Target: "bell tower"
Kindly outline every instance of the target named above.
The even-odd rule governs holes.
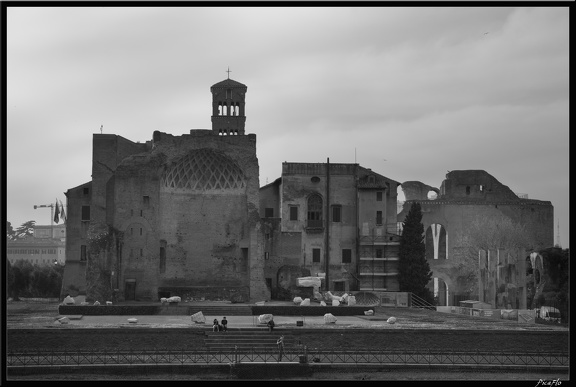
[[[247,91],[247,86],[229,78],[211,86],[210,90],[212,94],[212,130],[219,135],[245,135],[245,95]]]

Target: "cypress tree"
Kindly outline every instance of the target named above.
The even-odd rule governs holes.
[[[400,291],[407,292],[411,292],[429,302],[433,304],[433,295],[426,286],[432,278],[432,273],[425,256],[424,227],[421,222],[422,218],[421,205],[414,201],[403,223],[403,227],[402,236],[400,241],[399,252],[398,278]]]

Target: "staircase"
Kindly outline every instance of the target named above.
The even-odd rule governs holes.
[[[280,333],[275,331],[271,333],[263,329],[254,328],[252,329],[243,329],[238,331],[230,330],[226,332],[205,332],[205,345],[208,349],[218,351],[234,351],[236,346],[240,351],[255,350],[259,350],[272,351],[277,350],[277,341],[280,335],[284,335],[284,345],[286,349],[295,345],[295,339],[292,334],[284,332]]]
[[[252,310],[250,305],[243,304],[224,304],[222,305],[205,305],[207,306],[198,305],[190,306],[188,314],[191,315],[201,311],[204,316],[216,316],[219,320],[223,317],[234,316],[252,316]]]

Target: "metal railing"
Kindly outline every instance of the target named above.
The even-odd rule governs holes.
[[[411,303],[410,307],[415,308],[419,308],[432,310],[436,310],[436,307],[413,293],[411,293]]]
[[[304,346],[285,349],[280,361],[278,351],[265,348],[242,349],[234,348],[227,350],[183,350],[91,351],[7,352],[6,363],[8,368],[60,366],[111,365],[128,365],[145,364],[150,365],[183,364],[245,363],[262,362],[266,363],[289,362],[333,364],[417,365],[479,365],[541,367],[569,367],[569,353],[534,352],[530,353],[471,351],[466,352],[429,350],[415,351],[380,351],[366,350],[346,351],[331,349],[310,349]]]

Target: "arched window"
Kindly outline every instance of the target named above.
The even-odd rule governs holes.
[[[426,259],[448,259],[447,248],[447,236],[446,229],[440,224],[432,224],[427,228],[425,237],[426,253]]]
[[[322,227],[322,198],[316,194],[312,194],[308,199],[307,225],[309,227]]]

